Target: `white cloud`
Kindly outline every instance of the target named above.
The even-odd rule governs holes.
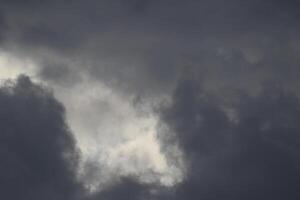
[[[75,134],[85,162],[93,162],[95,168],[98,168],[90,178],[87,183],[92,189],[97,189],[111,180],[118,177],[131,175],[138,176],[142,182],[158,182],[167,186],[173,185],[182,179],[182,175],[178,166],[170,166],[167,161],[166,155],[161,152],[159,142],[157,138],[157,129],[158,117],[149,109],[142,113],[133,106],[132,99],[133,98],[119,94],[108,86],[99,81],[92,81],[87,77],[83,77],[80,83],[69,88],[57,86],[53,86],[57,97],[65,104],[70,127]],[[149,108],[148,104],[143,107]]]
[[[18,58],[8,52],[4,51],[0,49],[0,78],[1,82],[5,80],[6,79],[12,79],[16,78],[19,74],[26,74],[32,77],[34,77],[36,70],[37,67],[31,59],[27,58]]]

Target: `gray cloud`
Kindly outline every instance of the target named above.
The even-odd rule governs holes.
[[[186,180],[179,184],[176,191],[176,199],[272,199],[281,199],[285,198],[298,199],[300,194],[297,189],[300,182],[299,159],[300,150],[298,146],[300,141],[298,120],[300,113],[300,102],[298,97],[285,90],[280,86],[268,85],[260,94],[253,96],[238,93],[236,99],[230,103],[236,115],[236,120],[231,120],[218,99],[202,89],[200,84],[190,79],[181,82],[178,86],[173,97],[174,102],[168,107],[162,111],[162,119],[171,128],[169,134],[174,133],[177,140],[184,152],[188,165]]]
[[[151,98],[161,99],[166,96],[171,100],[165,106],[159,107],[160,123],[170,128],[170,133],[160,136],[162,148],[168,156],[168,146],[176,144],[182,149],[187,167],[186,179],[170,190],[166,188],[155,190],[156,186],[144,184],[135,179],[124,179],[100,193],[96,193],[91,198],[119,199],[125,196],[131,199],[284,199],[298,199],[297,185],[299,187],[299,129],[297,121],[299,117],[299,55],[300,50],[299,27],[299,3],[294,0],[281,1],[277,0],[257,1],[220,0],[200,1],[192,0],[140,1],[136,0],[72,1],[0,0],[0,40],[1,48],[14,54],[32,58],[37,64],[36,77],[54,87],[58,85],[68,91],[74,91],[85,77],[85,84],[80,91],[97,86],[97,81],[109,92],[108,97],[117,96],[118,102],[111,105],[106,98],[104,103],[94,102],[102,99],[90,92],[95,100],[77,109],[86,108],[95,111],[99,110],[115,116],[107,104],[114,108],[121,100],[136,99],[140,107],[156,104]],[[33,84],[26,77],[20,77],[12,88],[3,87],[0,99],[3,103],[3,119],[4,141],[13,142],[3,148],[19,150],[14,155],[7,150],[2,152],[6,165],[16,162],[45,170],[39,173],[47,174],[48,167],[57,169],[57,175],[44,177],[19,167],[10,168],[16,175],[17,180],[7,185],[6,195],[12,194],[16,200],[22,195],[22,199],[31,198],[58,198],[72,199],[81,188],[74,179],[74,169],[68,169],[69,163],[61,159],[61,153],[65,151],[74,152],[75,144],[65,127],[62,106],[42,88]],[[30,151],[29,154],[34,153],[34,159],[18,148],[31,149],[31,139],[41,145],[41,151]],[[44,139],[38,134],[42,128],[44,136],[56,131],[46,151]],[[94,129],[100,117],[94,116],[87,112],[85,116],[90,116]],[[63,147],[56,148],[61,137],[68,143]],[[66,107],[78,108],[71,103],[77,101],[65,100]],[[6,172],[2,184],[13,178]],[[38,181],[49,179],[52,185],[46,185]],[[19,193],[12,193],[12,188],[22,188]],[[49,155],[40,159],[36,152]],[[30,123],[31,118],[41,123],[35,125]],[[32,176],[22,185],[23,177]],[[23,131],[30,133],[27,139],[23,136]],[[50,113],[54,112],[53,116],[45,116],[46,111]],[[34,193],[27,192],[38,185]],[[266,87],[266,81],[275,83]],[[11,137],[5,135],[12,132],[16,132]],[[13,141],[19,141],[24,143],[16,145]],[[191,75],[185,75],[185,71],[190,71]],[[91,103],[98,105],[91,109]],[[74,118],[82,121],[80,117]],[[44,166],[43,162],[50,164]]]
[[[81,60],[79,67],[72,66],[69,73],[88,73],[96,79],[100,79],[130,92],[147,93],[165,91],[174,86],[174,80],[179,73],[178,69],[181,64],[191,63],[196,66],[203,75],[217,80],[221,77],[221,82],[233,82],[237,84],[247,85],[249,79],[257,81],[271,77],[282,77],[294,81],[298,71],[296,67],[298,62],[297,49],[298,22],[299,17],[297,11],[298,4],[292,1],[262,1],[241,2],[233,0],[229,1],[191,1],[125,1],[83,1],[46,1],[38,2],[28,0],[26,4],[20,1],[3,1],[4,15],[9,28],[6,36],[8,43],[22,44],[27,51],[39,55],[39,59],[44,59],[39,54],[41,48],[49,50],[60,56]],[[50,57],[45,60],[57,59]],[[149,88],[145,92],[144,87]],[[64,66],[61,71],[65,72]]]
[[[0,128],[1,126],[0,155],[1,163],[0,172],[1,198],[8,199],[34,199],[65,199],[78,199],[83,193],[82,187],[76,179],[77,168],[79,156],[75,146],[75,141],[65,122],[64,115],[64,108],[51,94],[48,90],[31,82],[29,78],[25,76],[20,76],[16,82],[7,82],[0,90]]]
[[[298,199],[300,194],[297,188],[300,182],[299,159],[300,150],[299,145],[300,140],[298,120],[300,113],[300,100],[296,95],[284,89],[281,85],[272,83],[264,85],[260,93],[255,95],[249,95],[243,91],[237,91],[231,101],[221,99],[201,87],[202,83],[192,78],[186,77],[179,82],[173,94],[173,102],[160,108],[161,122],[169,127],[169,131],[160,134],[161,146],[166,147],[178,143],[183,152],[187,166],[185,179],[180,183],[170,189],[142,183],[132,178],[121,180],[103,191],[90,198],[118,199],[122,198],[139,199],[217,199],[281,199],[285,198]],[[232,109],[235,115],[233,119],[228,112],[228,108]]]

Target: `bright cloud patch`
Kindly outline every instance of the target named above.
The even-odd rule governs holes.
[[[175,166],[169,165],[165,156],[161,151],[157,137],[157,127],[158,119],[150,110],[141,112],[132,105],[131,98],[119,95],[102,83],[98,82],[84,81],[71,90],[64,88],[57,87],[56,90],[58,96],[66,105],[69,123],[78,139],[78,142],[83,155],[84,162],[89,162],[93,163],[94,169],[97,173],[94,172],[92,177],[88,178],[87,186],[94,190],[100,185],[110,181],[115,178],[131,175],[138,176],[142,182],[158,182],[164,185],[172,185],[182,179],[180,169]],[[84,173],[88,173],[85,168]]]
[[[15,56],[14,56],[7,52],[0,49],[0,81],[2,81],[9,78],[15,78],[20,74],[26,74],[32,76],[34,76],[36,69],[36,67],[34,63],[31,59],[25,58],[18,58]]]

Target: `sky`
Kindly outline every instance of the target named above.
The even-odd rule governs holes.
[[[295,0],[280,1],[276,0],[163,0],[0,0],[0,198],[14,200],[217,200],[280,200],[285,199],[296,200],[300,199],[300,68],[300,3]]]

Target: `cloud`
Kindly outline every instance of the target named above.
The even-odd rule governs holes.
[[[77,180],[77,168],[79,156],[73,136],[65,122],[64,106],[56,100],[48,89],[32,83],[29,77],[23,76],[19,76],[16,81],[9,81],[0,87],[0,127],[1,131],[0,148],[0,155],[1,163],[0,172],[1,198],[6,199],[22,199],[26,200],[45,199],[59,199],[69,200],[79,199],[80,195],[84,194],[80,184]]]
[[[299,5],[292,1],[281,2],[277,1],[262,1],[240,2],[235,0],[225,1],[163,1],[141,1],[113,1],[91,1],[85,2],[76,0],[71,2],[51,1],[29,1],[25,4],[20,1],[3,1],[3,16],[7,25],[5,43],[7,47],[17,46],[17,50],[44,62],[45,72],[53,72],[51,63],[56,66],[56,73],[67,74],[75,74],[88,73],[95,79],[107,82],[122,90],[147,95],[155,93],[168,91],[173,86],[181,64],[191,63],[199,68],[199,73],[205,72],[207,78],[213,81],[212,86],[220,77],[223,82],[238,83],[242,85],[270,77],[282,78],[295,80],[296,65],[299,61],[295,53],[295,44],[299,30],[297,24],[299,17],[296,12]],[[51,79],[64,81],[64,77],[53,77],[51,73],[41,73],[42,77],[47,80]],[[73,61],[65,63],[57,67],[57,63],[66,58],[80,62],[75,66]],[[237,72],[239,76],[231,76]]]
[[[90,197],[92,199],[99,199],[116,200],[114,199],[137,200],[142,199],[146,197],[150,197],[151,195],[149,189],[150,188],[146,185],[140,184],[138,181],[131,177],[127,178],[122,179],[114,185],[113,185],[105,190],[95,195]]]
[[[133,199],[153,198],[160,199],[270,199],[297,198],[296,187],[299,183],[298,160],[298,132],[299,60],[300,45],[299,34],[299,4],[294,0],[281,1],[275,0],[258,1],[219,0],[201,1],[190,0],[142,1],[134,0],[72,1],[0,0],[0,36],[1,52],[0,63],[1,79],[14,76],[23,72],[53,88],[55,96],[65,105],[68,123],[78,140],[79,148],[85,150],[83,160],[88,159],[96,169],[87,175],[111,185],[102,193],[96,193],[95,198],[115,199],[128,190]],[[26,121],[38,114],[27,111],[35,104],[43,105],[44,99],[40,98],[27,99],[28,87],[22,87],[24,76],[11,86],[4,86],[2,90],[9,91],[4,98],[21,99],[8,102],[8,108],[18,113],[17,117],[24,117]],[[140,177],[147,167],[147,179],[153,178],[152,172],[161,179],[175,171],[184,176],[183,182],[155,191],[155,196],[151,192],[158,182],[145,183],[145,179]],[[45,135],[57,121],[64,122],[62,110],[55,119],[39,123]],[[37,88],[29,96],[38,96],[44,88],[27,81],[31,88]],[[12,128],[26,127],[35,128],[32,124],[16,121]],[[52,157],[56,158],[64,149],[53,148]],[[45,194],[43,184],[37,184],[42,188],[35,193]],[[18,162],[27,162],[27,157],[16,154],[23,160]],[[62,165],[67,166],[61,162],[56,162],[63,174]],[[266,81],[276,83],[265,87]],[[161,118],[156,120],[156,108]],[[35,188],[29,183],[23,188]],[[60,186],[54,183],[53,191]],[[70,179],[66,185],[75,182]],[[38,121],[45,118],[36,116]],[[19,106],[11,106],[16,101]],[[185,74],[189,69],[192,75]],[[36,136],[38,142],[43,139]],[[132,179],[126,176],[138,176]]]
[[[107,83],[119,92],[136,95],[143,97],[156,96],[168,93],[175,87],[178,76],[181,72],[182,66],[192,65],[196,68],[195,72],[204,79],[205,87],[213,87],[218,89],[222,87],[240,87],[254,90],[264,81],[270,79],[280,80],[290,87],[298,87],[297,77],[299,76],[298,64],[299,42],[298,36],[299,32],[297,8],[300,6],[294,1],[262,1],[241,2],[236,0],[224,1],[196,1],[192,0],[184,1],[119,1],[89,1],[85,2],[77,0],[64,2],[58,1],[29,1],[23,2],[2,0],[3,21],[6,25],[3,48],[32,58],[38,62],[41,68],[37,74],[42,80],[62,84],[75,84],[83,74],[94,80]]]
[[[26,73],[28,75],[32,77],[35,76],[35,71],[37,70],[38,66],[36,66],[34,62],[31,59],[22,57],[16,57],[16,56],[0,50],[0,69],[1,73],[0,78],[1,83],[8,79],[14,79],[18,77],[18,75]]]
[[[183,151],[187,164],[187,175],[185,180],[176,187],[176,199],[282,199],[286,198],[293,199],[298,199],[300,194],[297,189],[300,182],[299,157],[300,152],[299,145],[300,137],[299,132],[300,128],[297,122],[300,114],[300,102],[298,97],[292,93],[283,89],[281,85],[267,84],[259,94],[252,96],[246,94],[236,93],[234,100],[228,104],[201,88],[201,84],[194,79],[186,78],[178,84],[173,96],[173,103],[162,110],[162,119],[170,128],[168,135],[161,138],[174,137]],[[236,120],[232,120],[224,107],[234,110]]]

